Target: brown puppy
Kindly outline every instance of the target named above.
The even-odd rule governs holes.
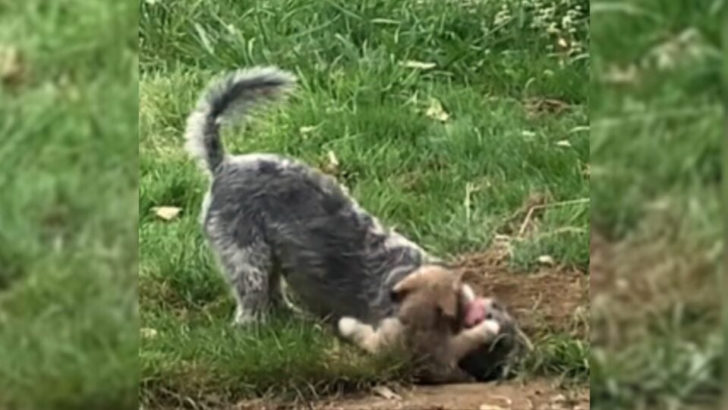
[[[458,362],[467,355],[495,339],[501,330],[498,321],[485,319],[469,328],[463,330],[464,317],[468,317],[469,302],[465,297],[465,288],[462,282],[462,274],[437,266],[428,266],[406,277],[394,286],[392,296],[401,303],[396,317],[384,319],[376,329],[356,319],[348,317],[341,318],[339,322],[339,330],[342,336],[368,352],[377,353],[395,346],[401,346],[412,355],[418,366],[418,375],[422,382],[438,383],[471,381],[473,377],[459,367]]]

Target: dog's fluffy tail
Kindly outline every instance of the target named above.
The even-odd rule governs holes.
[[[295,82],[295,78],[291,73],[272,67],[259,67],[248,69],[238,70],[211,84],[204,93],[195,111],[190,114],[187,121],[185,136],[186,142],[185,147],[190,154],[199,159],[210,172],[214,174],[223,161],[226,154],[220,137],[220,124],[223,119],[232,114],[244,114],[256,103],[275,100],[291,88]]]

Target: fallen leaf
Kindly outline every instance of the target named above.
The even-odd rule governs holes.
[[[329,150],[327,153],[327,162],[323,165],[322,170],[327,173],[335,175],[339,172],[340,163],[338,159],[333,151]]]
[[[4,46],[0,45],[0,80],[4,86],[16,86],[20,84],[25,77],[26,71],[26,66],[20,51],[16,47],[10,46]]]
[[[613,66],[608,69],[606,73],[602,77],[602,81],[609,84],[632,84],[638,82],[638,71],[636,65],[630,65],[625,68],[621,68],[617,66]]]
[[[430,98],[430,104],[425,113],[425,115],[433,119],[443,122],[449,121],[450,116],[443,108],[441,103],[435,98]]]
[[[617,278],[615,281],[615,285],[617,288],[618,289],[622,291],[627,291],[625,290],[629,289],[629,283],[626,279],[622,278]]]
[[[566,397],[562,394],[558,394],[552,397],[551,396],[550,402],[553,403],[562,403],[566,401]]]
[[[299,128],[299,132],[304,135],[308,134],[315,130],[318,127],[314,126],[303,126]]]
[[[372,391],[376,394],[388,400],[401,400],[401,397],[386,386],[376,386],[372,388]]]
[[[421,62],[419,61],[410,60],[406,61],[402,64],[404,67],[418,69],[427,70],[436,67],[436,63]]]
[[[562,147],[570,147],[572,146],[570,142],[567,140],[561,140],[557,142],[556,141],[556,145]]]
[[[159,332],[155,329],[151,328],[140,328],[140,333],[143,339],[144,338],[149,339],[157,337],[158,333]]]
[[[551,266],[555,264],[555,260],[551,256],[547,255],[542,255],[537,258],[537,261],[542,264]]]
[[[529,117],[534,117],[541,114],[560,114],[571,107],[565,102],[560,100],[549,98],[542,98],[534,97],[532,98],[527,98],[524,102],[527,113]]]
[[[176,218],[180,213],[182,209],[178,207],[168,206],[161,206],[152,208],[156,216],[164,220],[168,221]]]

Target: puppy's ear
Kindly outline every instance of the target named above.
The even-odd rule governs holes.
[[[448,291],[438,296],[437,305],[441,313],[445,316],[453,319],[457,317],[458,311],[458,294],[452,291]]]
[[[408,293],[414,290],[423,285],[424,280],[422,274],[418,271],[407,276],[398,282],[392,289],[391,295],[394,300],[401,300]]]
[[[463,284],[462,283],[463,271],[451,271],[452,279],[449,286],[443,287],[437,296],[437,302],[440,312],[445,316],[453,319],[457,318]]]
[[[451,270],[453,277],[453,284],[454,288],[459,291],[460,290],[462,286],[463,278],[465,272],[462,270]]]

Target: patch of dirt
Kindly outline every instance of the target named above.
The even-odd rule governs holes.
[[[491,250],[480,253],[463,255],[456,263],[458,269],[464,270],[465,280],[473,286],[478,294],[497,297],[509,310],[529,337],[556,332],[567,332],[582,338],[589,334],[589,277],[576,270],[559,267],[544,268],[532,273],[516,273],[509,271],[507,266],[508,250],[495,245]],[[590,408],[588,386],[562,388],[556,380],[539,379],[524,382],[513,380],[502,382],[400,387],[392,391],[387,388],[375,389],[371,392],[324,399],[314,402],[293,404],[274,403],[264,400],[239,403],[235,408],[239,410],[280,410],[287,409],[356,410],[360,409],[437,410],[585,410]]]
[[[589,331],[589,277],[580,271],[561,267],[543,268],[533,273],[516,273],[508,270],[503,254],[496,248],[483,253],[465,255],[458,260],[458,268],[465,271],[465,280],[473,286],[479,295],[494,296],[504,304],[515,318],[527,335],[558,332],[569,333],[575,336],[586,337]]]
[[[590,405],[588,388],[566,390],[546,380],[535,380],[524,384],[515,382],[478,384],[455,384],[439,386],[417,386],[393,392],[394,397],[385,397],[375,394],[355,396],[338,399],[284,406],[259,401],[255,402],[241,403],[235,409],[242,410],[258,410],[309,409],[332,410],[386,410],[390,409],[405,410],[573,410],[588,410]]]

